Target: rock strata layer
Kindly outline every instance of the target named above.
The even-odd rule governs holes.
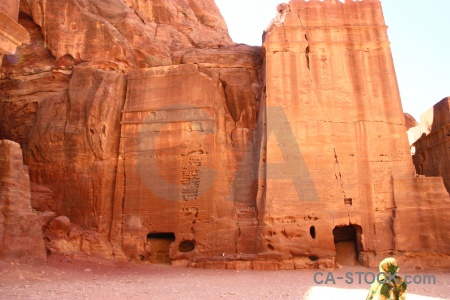
[[[29,35],[26,29],[17,23],[18,19],[19,7],[19,0],[5,0],[0,3],[0,67],[2,62],[3,56],[5,54],[12,55],[10,54],[15,54],[17,47],[24,43],[28,43],[30,39]]]

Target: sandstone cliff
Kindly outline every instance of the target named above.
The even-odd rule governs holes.
[[[200,48],[211,47],[218,47],[232,44],[228,34],[226,26],[213,0],[203,1],[180,0],[174,1],[104,0],[97,1],[75,0],[65,1],[31,0],[21,2],[21,11],[32,19],[40,27],[48,48],[57,61],[61,60],[67,64],[76,64],[82,62],[99,61],[114,62],[133,67],[147,67],[171,64],[171,52],[194,47]]]
[[[259,92],[260,48],[232,44],[224,22],[213,1],[120,1],[65,1],[64,5],[49,1],[22,1],[20,22],[30,33],[31,43],[19,48],[15,56],[6,56],[2,69],[0,115],[1,137],[19,142],[25,150],[25,161],[30,170],[33,207],[40,211],[53,211],[87,230],[94,230],[110,241],[114,251],[107,245],[93,252],[108,257],[129,257],[135,259],[148,259],[147,234],[162,231],[177,232],[177,245],[184,239],[197,240],[198,247],[189,257],[236,252],[236,246],[254,253],[254,243],[246,240],[255,238],[255,187],[250,173],[254,172],[256,161],[253,157]],[[155,163],[163,165],[161,175],[162,185],[179,176],[168,193],[185,193],[183,200],[195,200],[200,193],[200,202],[182,204],[167,196],[162,198],[154,184],[149,187],[146,170],[136,172],[136,167],[146,169],[153,160],[139,160],[153,154],[156,146],[163,152],[155,156]],[[61,236],[61,242],[48,229],[50,251],[73,251],[80,249],[80,239],[72,234]],[[212,171],[201,176],[212,175],[205,187],[198,187],[196,173],[198,168]],[[154,139],[141,141],[142,133],[162,131],[168,132],[156,134]],[[169,157],[164,149],[169,146],[174,149]],[[244,167],[236,176],[238,161]],[[149,127],[148,122],[159,124],[156,129]],[[217,239],[218,231],[229,237]],[[174,254],[172,258],[182,257],[187,254]],[[186,173],[186,163],[193,168]],[[137,145],[141,154],[135,156]],[[215,226],[213,231],[208,224]]]
[[[417,175],[434,176],[442,176],[446,189],[450,194],[450,157],[449,153],[450,145],[449,131],[450,125],[450,98],[446,97],[433,106],[433,119],[431,123],[430,130],[427,134],[422,135],[419,139],[414,142],[415,152],[413,158],[416,169]]]
[[[24,262],[46,261],[46,254],[43,237],[41,229],[41,220],[38,214],[32,210],[30,199],[30,180],[28,174],[28,168],[23,165],[22,152],[18,143],[5,140],[0,140],[0,259]]]
[[[365,264],[375,266],[378,259],[395,252],[400,261],[410,264],[409,257],[415,256],[414,265],[433,265],[424,258],[442,255],[448,266],[449,244],[444,232],[449,230],[446,220],[450,200],[439,178],[415,178],[410,157],[405,125],[390,48],[380,1],[290,1],[289,5],[282,7],[277,16],[282,16],[282,23],[266,32],[264,44],[265,58],[265,120],[259,124],[262,132],[266,175],[265,197],[259,208],[260,218],[261,250],[286,258],[307,255],[312,259],[338,256],[342,243],[353,241],[357,259]],[[419,235],[412,237],[408,234],[412,229]]]
[[[19,22],[28,32],[32,42],[19,48],[16,54],[5,56],[0,73],[0,138],[12,140],[21,145],[31,181],[31,202],[33,209],[46,213],[44,231],[48,251],[69,254],[79,252],[111,258],[161,262],[198,267],[285,269],[335,266],[335,257],[346,256],[345,249],[353,249],[351,261],[376,266],[380,257],[396,253],[401,260],[414,257],[409,266],[434,267],[438,257],[443,267],[450,261],[445,210],[450,206],[450,200],[439,178],[415,178],[405,132],[405,125],[380,1],[294,1],[277,7],[277,17],[266,30],[263,48],[233,44],[214,1],[116,0],[89,1],[85,0],[22,0]],[[412,221],[412,230],[424,233],[412,238],[404,228]]]

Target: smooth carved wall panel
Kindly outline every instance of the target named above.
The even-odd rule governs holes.
[[[231,181],[236,169],[231,144],[224,128],[226,116],[222,94],[211,78],[199,72],[196,65],[180,65],[171,67],[155,68],[137,71],[129,75],[127,97],[122,115],[119,177],[117,186],[123,187],[118,193],[123,193],[123,203],[115,205],[119,210],[114,212],[116,224],[123,222],[122,234],[124,249],[128,256],[147,255],[144,248],[139,248],[139,244],[144,246],[148,232],[175,232],[176,241],[171,247],[173,260],[184,255],[218,255],[224,252],[234,252],[237,229],[233,221],[236,217],[232,199]],[[186,254],[178,253],[178,244],[185,240],[195,241],[196,247],[192,253]],[[116,201],[120,202],[122,198],[116,195]]]

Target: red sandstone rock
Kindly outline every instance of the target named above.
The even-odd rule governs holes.
[[[55,218],[50,222],[48,227],[47,234],[51,234],[57,237],[65,237],[68,233],[71,227],[70,219],[65,216],[60,216]]]
[[[450,98],[448,97],[443,99],[433,106],[433,118],[430,132],[414,142],[415,154],[413,157],[417,174],[428,176],[442,176],[446,189],[450,193],[450,139],[449,135],[450,121]]]
[[[395,250],[401,253],[412,251],[424,260],[432,251],[450,255],[449,244],[439,232],[449,231],[446,211],[450,206],[450,199],[442,186],[440,178],[416,179],[413,172],[402,111],[386,29],[379,1],[297,1],[284,8],[283,22],[265,33],[265,63],[266,119],[261,122],[259,129],[263,133],[262,158],[266,164],[261,165],[267,176],[264,195],[258,208],[259,216],[260,251],[269,251],[288,257],[293,254],[306,256],[333,257],[338,249],[333,240],[334,231],[353,227],[355,232],[347,234],[354,240],[358,249],[360,263],[377,266],[378,255],[387,255]],[[422,232],[421,237],[410,238],[410,232]],[[424,239],[425,233],[432,237]]]
[[[419,124],[412,115],[408,114],[409,113],[404,113],[405,120],[405,124],[408,131],[409,129],[419,125]]]
[[[437,131],[450,123],[450,97],[446,97],[434,105],[433,108],[434,113],[433,116],[433,121],[431,129],[433,131]]]
[[[249,94],[242,94],[243,109],[227,102],[225,97],[240,89],[240,83],[229,82],[229,93],[221,85],[221,75],[213,69],[203,71],[211,76],[203,74],[196,65],[186,64],[177,66],[154,68],[136,71],[128,77],[127,99],[123,111],[120,154],[116,190],[112,237],[115,242],[121,243],[126,254],[131,257],[145,257],[145,246],[147,235],[160,232],[174,232],[173,243],[170,247],[171,258],[179,259],[190,258],[201,255],[208,256],[236,253],[236,247],[246,249],[250,240],[245,238],[243,245],[238,241],[240,224],[247,226],[256,220],[255,209],[242,213],[237,210],[237,202],[253,206],[252,199],[235,199],[234,194],[236,190],[249,194],[253,192],[249,185],[234,186],[237,164],[231,134],[237,125],[228,109],[235,107],[236,117],[246,120],[237,127],[243,128],[254,123],[239,116],[248,111],[250,116],[257,113],[251,104],[256,102],[256,96],[250,91],[251,77],[242,71],[242,78],[246,80]],[[187,241],[193,244],[192,250],[186,252],[179,250],[182,243]],[[253,139],[250,135],[243,138],[247,141]],[[253,240],[256,229],[253,224]],[[209,230],[212,223],[215,229]],[[237,68],[236,75],[241,71]]]
[[[20,0],[5,0],[1,2],[0,3],[0,12],[7,16],[13,20],[17,22],[19,13],[19,8]]]
[[[24,150],[24,160],[26,164],[29,156],[28,149],[31,132],[39,128],[35,122],[47,123],[51,120],[55,121],[62,118],[61,104],[66,102],[68,85],[70,74],[55,67],[55,59],[46,47],[40,28],[29,19],[21,18],[19,23],[29,31],[32,42],[19,48],[16,54],[5,57],[1,70],[3,80],[0,80],[0,113],[2,117],[0,121],[3,137],[19,142]],[[45,126],[42,131],[53,131],[51,126]],[[57,135],[53,133],[52,147],[55,143]],[[37,183],[32,181],[32,188]],[[51,210],[55,207],[49,203]],[[49,143],[44,149],[51,147]],[[45,113],[39,116],[39,111]],[[35,147],[33,151],[38,151]]]
[[[19,4],[20,0],[3,0],[0,4],[0,66],[1,66],[4,53],[5,54],[14,54],[17,47],[24,43],[29,43],[30,38],[26,30],[21,26],[17,23],[19,11]]]
[[[92,2],[81,0],[66,0],[63,5],[60,1],[32,0],[27,2],[23,9],[27,11],[41,28],[43,33],[46,38],[45,42],[52,53],[58,60],[66,57],[74,62],[93,61],[103,61],[124,63],[129,66],[136,67],[145,67],[171,64],[171,52],[194,47],[202,48],[209,47],[217,47],[231,44],[225,24],[213,0],[195,1],[180,0],[176,1],[104,0]],[[47,20],[65,20],[61,22],[51,22]]]
[[[93,228],[106,237],[109,233],[114,204],[122,199],[114,197],[115,174],[118,156],[120,114],[125,98],[126,68],[111,62],[94,62],[72,66],[80,62],[62,57],[56,61],[44,46],[44,42],[38,29],[28,18],[20,21],[32,32],[33,46],[22,47],[17,55],[21,60],[9,56],[2,71],[7,79],[1,82],[5,88],[2,105],[3,113],[6,117],[3,122],[4,133],[22,143],[28,150],[27,161],[33,176],[33,206],[41,211],[54,210],[59,214],[69,216],[71,221],[86,228]],[[238,45],[219,49],[197,49],[177,52],[175,59],[198,64],[196,75],[210,82],[211,90],[219,97],[215,103],[209,103],[229,118],[225,140],[232,147],[231,132],[235,131],[234,135],[237,152],[235,158],[231,147],[227,152],[229,163],[235,170],[236,158],[245,162],[246,168],[239,177],[245,180],[236,185],[236,192],[245,201],[250,201],[249,209],[237,211],[243,223],[239,247],[242,251],[255,245],[250,240],[255,238],[256,223],[252,179],[246,180],[244,176],[254,168],[254,160],[250,155],[243,159],[243,153],[251,153],[246,142],[255,138],[249,131],[255,128],[257,98],[259,94],[258,71],[260,62],[259,48]],[[47,247],[52,251],[67,253],[80,249],[80,235],[71,235],[67,238],[52,239]],[[112,244],[116,249],[116,255],[122,255],[122,241],[126,244],[127,236],[113,236]],[[150,249],[146,240],[146,231],[155,230],[147,227],[139,238],[143,242],[138,247],[146,257]],[[234,220],[236,211],[228,209],[226,213],[232,216],[225,218],[221,215],[226,212],[217,213],[219,218]],[[232,182],[234,173],[230,172],[223,181],[220,175],[214,182]],[[105,238],[95,238],[98,242],[108,249],[109,243]],[[234,224],[224,226],[234,235],[238,227]],[[132,180],[126,184],[129,191],[138,187]],[[219,200],[229,207],[233,202],[227,199]],[[225,250],[217,243],[217,256]],[[111,257],[110,249],[102,252],[102,256]],[[124,251],[131,257],[136,258],[130,251]],[[25,94],[28,101],[19,101]],[[228,244],[235,238],[223,241]],[[199,231],[198,240],[204,234]],[[211,233],[215,240],[217,233]],[[162,79],[170,84],[170,79]],[[220,165],[213,170],[221,170]],[[116,215],[121,219],[127,216]],[[236,134],[239,130],[245,134]],[[22,83],[27,80],[28,86]],[[71,76],[69,85],[67,78]],[[45,91],[40,90],[45,85]],[[24,73],[29,75],[20,77]],[[227,253],[235,251],[230,249]]]
[[[0,259],[24,262],[42,261],[46,261],[46,256],[40,222],[38,214],[32,210],[30,200],[30,182],[27,167],[23,165],[22,154],[20,147],[17,143],[6,140],[0,140],[0,247]]]
[[[156,38],[160,44],[168,44],[174,46],[178,41],[173,39],[179,31],[188,42],[197,48],[205,48],[218,47],[232,44],[225,22],[220,13],[214,1],[210,0],[197,1],[193,0],[158,0],[154,1],[132,0],[124,0],[143,20],[146,24],[150,22],[156,23],[158,32]],[[171,51],[177,50],[173,47]]]
[[[294,1],[279,7],[277,18],[267,30],[263,48],[232,44],[223,21],[213,1],[68,0],[64,1],[22,1],[20,23],[29,31],[32,41],[30,45],[20,47],[16,55],[5,57],[0,79],[0,135],[21,143],[31,179],[31,204],[39,211],[52,211],[71,220],[54,219],[45,229],[47,250],[72,255],[79,252],[116,259],[125,258],[150,262],[172,260],[174,265],[210,268],[296,269],[333,267],[340,253],[338,242],[352,240],[362,264],[377,265],[381,257],[397,253],[401,262],[411,258],[423,268],[435,264],[426,260],[434,250],[445,265],[450,253],[444,212],[449,208],[449,198],[438,178],[414,178],[386,29],[379,1]],[[427,233],[410,238],[405,226],[412,221],[414,232]],[[54,214],[44,213],[41,221],[47,224]]]

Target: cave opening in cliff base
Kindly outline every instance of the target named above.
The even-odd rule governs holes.
[[[155,233],[151,233],[147,234],[147,242],[150,243],[151,249],[151,254],[149,258],[151,263],[168,264],[171,262],[169,254],[170,246],[175,240],[175,234],[170,232],[159,232]]]
[[[336,226],[333,230],[334,241],[336,250],[336,254],[335,261],[341,265],[353,266],[358,264],[358,258],[359,254],[362,250],[361,240],[362,228],[358,225],[351,224],[347,226]]]
[[[179,245],[179,252],[185,253],[194,251],[195,249],[195,241],[191,240],[183,240]]]

